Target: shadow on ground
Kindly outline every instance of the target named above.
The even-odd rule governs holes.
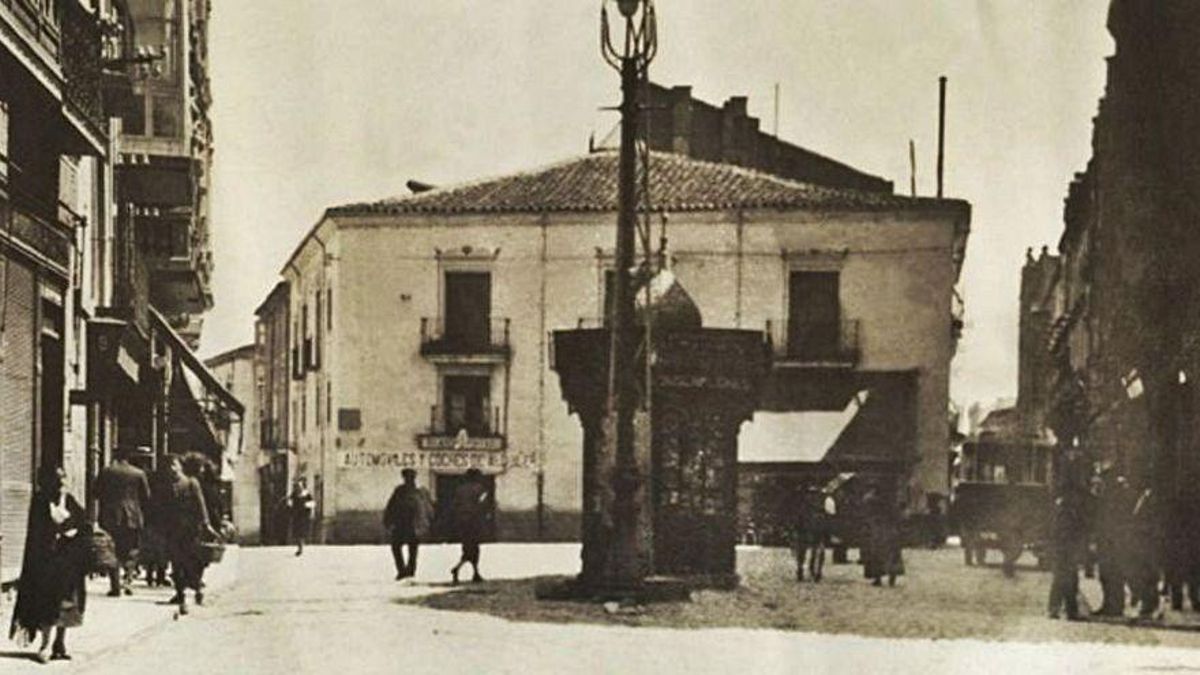
[[[873,587],[863,578],[861,565],[827,565],[825,579],[820,583],[794,581],[795,567],[788,552],[780,549],[739,549],[740,588],[732,591],[695,591],[691,602],[653,604],[608,611],[599,603],[572,601],[540,601],[534,595],[540,585],[567,580],[561,575],[484,582],[396,601],[440,610],[480,613],[520,622],[575,623],[682,628],[720,628],[733,627],[848,634],[891,638],[974,639],[1031,642],[1066,641],[1174,646],[1200,648],[1200,636],[1179,626],[1148,626],[1117,622],[1071,622],[1051,620],[1045,616],[1050,574],[1024,569],[1011,578],[991,567],[965,567],[958,549],[906,551],[906,574],[895,588]]]

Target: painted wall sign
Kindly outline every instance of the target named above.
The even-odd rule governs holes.
[[[474,468],[486,473],[502,473],[510,469],[530,468],[536,466],[536,453],[529,452],[525,453],[482,451],[391,451],[349,450],[336,453],[338,469],[368,469],[397,470],[405,468],[426,469],[451,473],[459,473]]]

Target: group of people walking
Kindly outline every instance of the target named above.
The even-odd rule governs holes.
[[[902,556],[901,513],[890,492],[884,485],[870,485],[863,491],[862,496],[852,508],[854,512],[848,519],[843,513],[842,522],[853,521],[860,526],[856,528],[861,562],[864,569],[864,576],[876,586],[881,586],[885,577],[890,586],[894,586],[898,577],[904,573]],[[802,491],[794,512],[796,517],[792,534],[793,548],[797,562],[796,581],[804,581],[806,568],[809,577],[813,582],[821,582],[824,572],[825,550],[837,534],[845,534],[845,527],[838,527],[839,504],[832,490],[812,486]]]
[[[385,507],[383,514],[383,524],[389,533],[397,580],[415,577],[420,543],[429,539],[435,517],[435,509],[428,490],[417,485],[415,469],[403,469],[402,483],[394,490]],[[461,558],[450,571],[452,582],[457,584],[463,566],[470,564],[473,582],[483,581],[480,571],[481,543],[486,533],[490,508],[491,495],[484,484],[482,473],[473,468],[466,471],[464,482],[456,488],[450,498],[450,522],[446,524],[453,530],[453,535],[461,544]]]
[[[1173,609],[1183,610],[1185,596],[1194,610],[1200,610],[1200,558],[1190,554],[1190,537],[1171,532],[1171,522],[1195,522],[1184,514],[1163,512],[1179,510],[1178,505],[1163,502],[1152,487],[1134,488],[1123,474],[1109,466],[1095,473],[1076,447],[1065,451],[1054,499],[1051,546],[1053,576],[1048,609],[1049,616],[1076,620],[1082,618],[1077,598],[1080,570],[1098,573],[1103,596],[1101,606],[1093,611],[1093,615],[1104,617],[1124,617],[1127,607],[1136,607],[1140,619],[1156,618],[1162,608],[1162,596],[1168,596]]]
[[[39,469],[36,490],[30,505],[27,534],[9,637],[25,644],[38,643],[37,661],[67,660],[66,629],[82,626],[87,599],[86,578],[91,572],[106,571],[110,584],[109,596],[132,595],[131,582],[141,564],[147,564],[147,580],[153,584],[169,562],[175,594],[171,602],[179,605],[180,614],[187,614],[186,591],[191,590],[198,605],[203,602],[203,574],[207,561],[201,541],[220,538],[210,519],[209,504],[200,480],[186,472],[180,456],[168,456],[153,479],[132,462],[138,450],[121,447],[110,465],[102,470],[96,480],[98,523],[93,523],[86,508],[65,487],[66,474],[58,465],[46,465]]]

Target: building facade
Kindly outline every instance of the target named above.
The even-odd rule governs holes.
[[[285,501],[288,495],[291,478],[298,468],[295,458],[295,442],[290,424],[290,392],[293,375],[293,357],[291,349],[291,330],[289,285],[280,281],[256,311],[256,348],[255,365],[257,388],[255,403],[259,422],[256,439],[259,454],[260,528],[262,543],[281,544],[288,540],[289,524]]]
[[[237,530],[239,543],[256,545],[262,541],[262,521],[259,476],[261,455],[256,436],[259,428],[258,408],[254,403],[261,383],[256,364],[257,344],[249,344],[223,353],[206,360],[205,364],[217,380],[237,400],[245,405],[245,413],[225,430],[224,437],[222,476],[229,500],[227,513]]]
[[[179,236],[203,245],[206,183],[211,137],[206,127],[207,80],[203,73],[205,31],[200,17],[207,17],[207,3],[170,0],[0,0],[0,584],[10,584],[18,574],[35,474],[40,466],[57,465],[66,469],[68,488],[94,509],[92,482],[118,445],[150,447],[157,458],[169,451],[199,450],[220,456],[219,429],[242,410],[193,354],[197,323],[185,317],[212,300],[198,284],[179,292],[175,274],[205,280],[210,256],[193,247],[184,255],[161,255],[161,240]],[[139,127],[132,99],[148,100],[160,80],[173,81],[180,126],[156,138],[154,147],[139,145],[157,126]],[[190,156],[187,185],[146,172],[150,156]],[[200,223],[181,236],[167,220]],[[181,190],[197,198],[191,202],[163,197]]]
[[[1022,375],[1022,381],[1049,380],[1052,391],[1040,415],[1060,443],[1082,446],[1097,464],[1111,466],[1139,489],[1155,490],[1167,548],[1168,577],[1200,558],[1176,544],[1189,541],[1200,506],[1200,461],[1197,454],[1198,406],[1194,392],[1196,373],[1200,371],[1200,278],[1194,260],[1200,249],[1194,226],[1200,216],[1200,170],[1195,161],[1200,130],[1200,66],[1192,56],[1200,33],[1200,6],[1179,0],[1151,3],[1113,0],[1107,22],[1117,48],[1108,61],[1106,89],[1094,121],[1092,158],[1068,188],[1053,291],[1053,312],[1046,342],[1047,356],[1021,365],[1042,371]]]
[[[483,471],[494,494],[496,537],[504,539],[575,539],[580,531],[582,431],[564,402],[548,355],[550,331],[602,322],[612,272],[616,154],[600,152],[550,167],[473,185],[427,191],[400,199],[330,208],[281,270],[288,286],[292,376],[289,416],[299,473],[312,479],[325,541],[379,541],[379,513],[402,468],[411,467],[433,492],[443,519],[451,493],[469,467]],[[863,390],[877,399],[871,419],[847,432],[861,439],[847,457],[892,464],[921,491],[947,492],[947,406],[950,363],[957,335],[951,303],[969,231],[969,205],[961,201],[912,199],[884,193],[815,187],[732,166],[655,152],[649,169],[654,231],[670,243],[661,254],[700,308],[706,327],[752,328],[770,336],[776,365],[759,407],[776,412],[842,409]],[[904,425],[889,437],[876,427],[898,420]]]

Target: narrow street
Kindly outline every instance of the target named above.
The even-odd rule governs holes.
[[[679,630],[666,628],[518,622],[467,612],[442,611],[405,603],[424,594],[447,592],[447,570],[456,557],[456,547],[432,546],[422,550],[421,571],[415,584],[393,582],[389,554],[385,547],[311,547],[301,559],[285,548],[244,549],[237,558],[237,581],[224,591],[216,591],[208,605],[177,621],[164,620],[124,644],[67,665],[42,666],[16,659],[0,659],[3,673],[68,672],[141,674],[178,673],[321,673],[472,672],[476,673],[635,672],[836,672],[979,672],[983,663],[990,672],[1200,672],[1200,651],[1167,647],[1116,646],[1080,642],[1032,644],[970,640],[885,639],[774,630],[729,629]],[[568,545],[495,545],[484,548],[484,570],[490,580],[567,573],[577,564],[578,548]],[[98,622],[121,620],[101,597],[76,642]],[[984,578],[999,574],[996,570],[955,568]],[[811,591],[838,597],[832,584]],[[498,583],[463,589],[490,592]],[[949,549],[936,554],[948,558],[959,553]],[[1045,621],[1046,630],[1065,624]],[[1030,572],[1031,584],[1042,578]]]

